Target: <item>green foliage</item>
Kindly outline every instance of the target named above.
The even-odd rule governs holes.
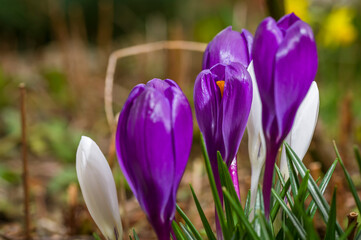
[[[346,239],[351,232],[350,228],[343,230],[337,221],[336,212],[336,189],[335,189],[330,207],[323,195],[338,162],[339,162],[345,173],[346,178],[354,195],[355,201],[359,201],[357,194],[354,189],[353,183],[346,170],[336,148],[337,159],[326,173],[319,186],[316,183],[305,166],[289,146],[285,143],[286,154],[287,154],[290,177],[286,182],[281,175],[277,166],[275,170],[277,176],[274,181],[274,187],[272,190],[273,203],[271,207],[270,219],[266,219],[263,209],[263,202],[262,191],[258,189],[256,204],[255,209],[249,209],[249,193],[244,208],[239,200],[234,188],[228,169],[218,152],[218,164],[220,180],[222,188],[223,203],[221,203],[215,180],[211,168],[211,164],[207,155],[204,142],[202,137],[202,147],[208,176],[212,193],[223,234],[224,240],[239,239],[320,239],[317,230],[313,224],[312,218],[317,210],[321,215],[326,226],[326,239]],[[184,212],[177,205],[177,211],[184,220],[185,224],[180,223],[179,225],[174,222],[172,225],[177,238],[191,240],[200,240],[202,235],[196,229]],[[196,195],[191,187],[192,194],[194,199],[208,239],[215,239],[215,236],[210,227],[210,225],[204,214]],[[249,219],[249,215],[250,211],[255,211],[254,219]],[[281,220],[280,228],[275,228],[275,224]],[[310,205],[305,203],[310,201]]]

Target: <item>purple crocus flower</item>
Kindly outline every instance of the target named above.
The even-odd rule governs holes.
[[[308,24],[300,20],[297,16],[292,13],[283,17],[277,23],[273,18],[269,17],[263,20],[256,31],[252,52],[255,74],[258,86],[262,104],[262,123],[266,144],[266,163],[263,187],[263,193],[265,209],[265,214],[269,216],[270,200],[270,196],[272,184],[273,171],[275,162],[279,148],[291,129],[294,121],[297,110],[309,89],[317,71],[317,50],[312,30]]]
[[[253,41],[253,37],[247,30],[243,29],[241,33],[236,31],[233,31],[231,25],[217,34],[213,39],[208,45],[205,51],[203,56],[203,60],[202,69],[209,69],[217,63],[221,63],[228,64],[232,62],[237,62],[241,63],[245,67],[247,67],[251,61],[251,49]]]
[[[217,151],[219,151],[227,165],[229,167],[237,152],[246,126],[251,106],[252,98],[252,81],[250,76],[245,67],[240,63],[232,62],[228,64],[219,63],[209,69],[203,70],[197,77],[194,88],[194,100],[196,116],[200,130],[204,137],[208,153],[212,166],[214,175],[220,192],[219,178],[217,162]]]
[[[177,84],[169,79],[164,80],[154,79],[145,84],[140,84],[133,88],[120,114],[116,134],[116,148],[120,166],[129,185],[160,240],[169,240],[172,221],[174,217],[176,204],[176,193],[185,169],[191,148],[193,128],[191,108],[187,99]]]

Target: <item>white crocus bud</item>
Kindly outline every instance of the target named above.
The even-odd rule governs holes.
[[[249,155],[251,166],[252,171],[251,176],[251,201],[250,208],[254,209],[257,191],[260,176],[265,160],[265,155],[266,147],[263,133],[262,122],[262,106],[254,71],[253,66],[253,62],[251,62],[248,67],[248,71],[252,79],[253,91],[253,96],[251,108],[247,125],[248,139],[248,145]],[[253,220],[254,216],[254,211],[252,210],[250,216],[250,220]]]
[[[313,81],[309,90],[301,104],[296,114],[295,118],[294,123],[290,132],[285,140],[290,146],[301,160],[303,159],[308,149],[313,136],[313,135],[317,121],[319,109],[319,92],[316,81]],[[283,147],[282,151],[280,168],[282,174],[286,181],[289,177],[289,173],[287,163],[285,148]]]
[[[76,155],[76,166],[77,176],[84,199],[88,209],[93,219],[106,239],[116,240],[121,239],[122,233],[122,228],[118,203],[116,188],[112,173],[108,163],[106,159],[97,145],[93,140],[88,137],[82,136],[81,140],[78,147]]]

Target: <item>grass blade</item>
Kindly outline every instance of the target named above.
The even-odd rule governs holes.
[[[280,204],[276,201],[276,202],[271,211],[270,218],[273,223],[276,218],[277,214],[280,208]],[[280,196],[283,200],[286,194],[287,192],[288,194],[288,190],[290,186],[290,180],[287,180],[287,181],[282,190],[280,194]]]
[[[311,175],[309,178],[308,185],[308,189],[312,196],[312,197],[320,211],[321,215],[325,222],[328,222],[329,217],[328,213],[330,208],[327,202],[323,196],[321,192]],[[298,171],[302,177],[304,177],[306,173],[307,169],[306,168],[302,162],[286,142],[285,144],[287,157],[290,158],[295,165]],[[343,235],[343,231],[337,221],[336,223],[336,229],[339,235]]]
[[[208,221],[202,209],[198,199],[195,194],[193,189],[192,186],[190,186],[192,194],[194,200],[200,217],[204,228],[207,236],[209,240],[216,240],[216,239]]]
[[[306,239],[306,232],[301,226],[301,224],[296,217],[286,205],[283,200],[284,199],[280,198],[274,189],[272,189],[272,193],[275,198],[279,203],[283,209],[286,214],[289,218],[293,224],[299,235],[301,239]]]
[[[323,195],[330,180],[332,176],[338,161],[337,159],[336,159],[326,173],[323,178],[319,186],[320,191],[322,194]],[[315,214],[317,209],[317,206],[313,200],[312,200],[309,206],[307,211],[312,218]]]
[[[357,146],[354,146],[354,151],[357,163],[358,163],[358,165],[360,173],[361,175],[361,156],[360,151]]]
[[[175,221],[172,221],[172,227],[177,240],[186,240],[186,238],[178,225]]]
[[[329,220],[327,223],[326,234],[325,239],[331,240],[335,240],[336,236],[335,237],[336,219],[336,189],[335,187],[333,194],[331,205],[330,213],[329,216]]]
[[[196,240],[196,239],[191,232],[185,225],[180,222],[179,224],[184,233],[185,236],[187,240]]]
[[[337,148],[335,141],[332,143],[334,144],[334,148],[336,153],[336,155],[342,168],[347,181],[350,189],[355,201],[357,207],[359,212],[361,213],[361,202],[354,184],[349,174],[344,165],[340,155]]]
[[[218,217],[222,230],[223,235],[225,240],[227,240],[230,238],[228,229],[223,210],[222,206],[216,185],[216,184],[212,170],[210,161],[207,153],[205,144],[203,136],[201,134],[201,140],[202,150],[204,157],[208,179],[210,184],[211,190],[213,197]]]
[[[253,239],[259,239],[259,238],[251,225],[246,217],[242,208],[232,197],[230,193],[224,188],[223,189],[223,194],[225,198],[227,198],[230,203],[238,216],[241,219],[242,225],[243,223],[247,231],[252,238]]]
[[[188,227],[189,227],[195,238],[196,239],[198,240],[202,240],[202,238],[200,234],[196,229],[195,227],[190,220],[178,205],[176,205],[176,207],[177,211],[184,220]]]

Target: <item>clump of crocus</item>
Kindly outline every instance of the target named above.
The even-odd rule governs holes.
[[[317,72],[317,53],[316,46],[312,30],[309,25],[302,21],[295,14],[290,14],[285,16],[277,22],[273,18],[269,17],[262,21],[258,27],[255,36],[252,52],[255,74],[258,85],[262,106],[262,123],[266,146],[266,162],[263,186],[263,193],[266,217],[269,215],[270,203],[270,198],[274,166],[278,151],[283,141],[291,130],[297,110],[306,95]]]
[[[241,33],[233,30],[231,26],[229,26],[217,34],[209,44],[208,44],[203,56],[203,60],[202,69],[209,69],[215,65],[219,63],[228,64],[235,62],[241,63],[245,67],[247,67],[251,61],[251,49],[253,41],[253,37],[247,30],[243,29]]]
[[[213,171],[218,187],[220,187],[217,160],[217,151],[219,151],[223,159],[229,167],[236,155],[247,123],[248,116],[250,111],[252,99],[252,82],[249,74],[244,66],[239,63],[232,62],[228,64],[217,64],[211,68],[202,71],[197,77],[194,88],[194,100],[196,116],[200,130],[204,137],[208,154],[212,165]]]
[[[171,80],[154,79],[145,84],[140,84],[133,88],[120,114],[116,134],[116,148],[120,166],[130,187],[153,227],[159,240],[169,240],[172,221],[174,217],[176,204],[176,193],[185,169],[191,148],[193,128],[191,108],[187,99],[177,84]]]
[[[76,155],[76,166],[77,176],[84,199],[88,209],[93,219],[106,239],[117,240],[122,238],[122,228],[115,184],[111,170],[103,154],[95,142],[88,137],[83,136],[79,144]]]

